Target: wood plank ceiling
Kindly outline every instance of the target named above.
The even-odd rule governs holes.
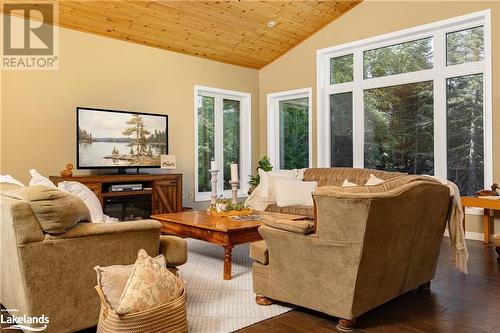
[[[270,63],[314,33],[358,4],[362,0],[348,1],[333,1],[329,0],[319,1],[258,1],[254,0],[232,1],[65,1],[59,1],[59,25],[63,27],[191,55],[227,63],[258,69]],[[267,27],[269,21],[276,21],[276,26],[272,28]]]

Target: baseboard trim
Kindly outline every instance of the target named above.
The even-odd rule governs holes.
[[[466,231],[465,234],[465,238],[471,240],[483,241],[484,239],[484,234],[479,232],[472,232]],[[445,237],[449,237],[449,233],[448,229],[445,229],[444,235]],[[496,235],[490,235],[490,241],[492,241],[495,236]]]

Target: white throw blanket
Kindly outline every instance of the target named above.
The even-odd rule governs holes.
[[[448,222],[449,235],[451,244],[454,249],[454,258],[455,266],[461,273],[467,274],[468,251],[466,246],[465,237],[465,231],[463,227],[464,211],[463,213],[462,208],[459,189],[456,184],[450,181],[432,176],[432,178],[449,187],[450,191],[450,196],[453,200]]]

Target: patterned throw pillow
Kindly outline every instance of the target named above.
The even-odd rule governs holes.
[[[129,265],[115,265],[104,267],[99,266],[93,267],[97,274],[97,281],[108,304],[111,309],[115,309],[126,286],[128,280],[134,268],[134,264]],[[166,267],[166,261],[164,255],[161,254],[154,258],[162,267]]]
[[[128,280],[115,311],[116,315],[122,315],[147,310],[169,302],[178,298],[181,296],[184,288],[181,280],[167,269],[163,267],[142,249],[139,252],[133,271]]]

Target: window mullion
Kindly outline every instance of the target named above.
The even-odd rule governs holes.
[[[214,134],[215,132],[214,152],[214,157],[219,170],[218,176],[217,191],[219,193],[223,193],[224,169],[224,162],[223,135],[223,99],[220,95],[215,98],[214,115],[215,122]]]
[[[446,93],[446,41],[445,34],[439,33],[434,36],[434,76],[433,85],[434,129],[434,175],[445,180],[447,177],[447,116]]]
[[[397,74],[363,80],[361,84],[363,89],[367,89],[380,88],[394,86],[408,84],[425,81],[431,81],[434,77],[434,69],[427,69],[429,70],[424,70],[413,72]]]
[[[449,66],[444,65],[444,74],[446,78],[453,77],[462,76],[480,73],[484,72],[484,61],[480,61],[478,62],[474,62],[462,64],[457,65]]]
[[[363,53],[361,49],[357,49],[354,53],[353,70],[354,70],[353,77],[354,78],[353,85],[353,105],[352,109],[353,115],[353,167],[362,168],[364,167],[364,114],[363,91],[361,84],[363,80]]]
[[[280,169],[280,153],[281,149],[280,142],[281,142],[280,137],[280,100],[276,100],[274,101],[273,110],[274,108],[273,117],[273,127],[274,135],[271,140],[274,140],[274,154],[270,157],[274,160],[274,164],[276,168],[276,169]]]

